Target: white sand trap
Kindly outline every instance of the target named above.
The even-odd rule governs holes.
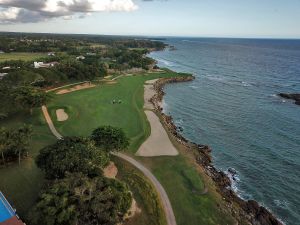
[[[63,110],[65,109],[60,109],[56,110],[57,121],[62,122],[68,120],[68,114]]]
[[[145,111],[146,114],[151,126],[151,134],[149,138],[143,143],[136,154],[138,156],[148,157],[161,156],[174,156],[178,155],[178,150],[174,147],[169,138],[159,119],[154,112],[150,111]]]
[[[152,85],[160,79],[152,79],[154,80],[149,80],[145,82],[145,84],[149,84]]]
[[[63,89],[56,92],[57,95],[67,94],[68,93],[81,90],[95,87],[97,85],[94,85],[89,82],[86,83],[78,85],[75,86],[67,89]]]
[[[156,93],[154,89],[153,90],[153,85],[144,85],[144,108],[147,109],[151,110],[155,108],[154,107],[152,103],[151,104],[150,100]]]

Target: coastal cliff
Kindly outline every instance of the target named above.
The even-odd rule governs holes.
[[[201,145],[191,142],[179,134],[178,130],[180,130],[173,122],[172,117],[163,113],[163,109],[161,106],[161,102],[165,94],[163,89],[166,84],[191,81],[195,79],[191,74],[183,77],[165,78],[159,80],[153,85],[156,93],[150,100],[154,106],[156,111],[161,115],[162,121],[169,133],[173,135],[177,142],[184,146],[187,151],[192,152],[198,165],[202,167],[206,174],[213,180],[218,191],[226,202],[231,211],[233,217],[237,220],[239,225],[282,225],[282,223],[271,213],[265,208],[259,205],[256,201],[252,200],[246,201],[237,196],[237,195],[231,188],[231,182],[229,177],[223,172],[216,169],[213,165],[211,154],[211,148],[206,145]]]

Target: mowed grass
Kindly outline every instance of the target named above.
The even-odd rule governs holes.
[[[179,76],[179,74],[169,72],[162,74],[154,74],[143,76],[124,77],[119,79],[117,84],[111,85],[104,85],[91,89],[71,93],[64,95],[56,96],[49,106],[51,116],[58,130],[64,135],[75,135],[88,136],[97,127],[103,125],[110,125],[123,128],[126,133],[131,139],[131,145],[128,153],[132,155],[136,152],[138,148],[150,134],[150,126],[145,115],[143,108],[143,85],[145,81],[163,77]],[[147,167],[151,169],[155,175],[163,185],[167,192],[173,207],[178,225],[193,225],[234,224],[234,221],[230,215],[226,213],[221,202],[221,197],[214,191],[203,194],[206,185],[203,176],[189,160],[184,153],[176,157],[136,158],[144,163]],[[69,114],[69,120],[62,122],[57,122],[55,110],[62,108]],[[122,104],[112,104],[113,99],[122,101]],[[210,183],[209,188],[213,189]]]
[[[23,125],[24,123],[32,125],[34,132],[32,140],[30,144],[29,155],[27,159],[22,160],[20,165],[17,163],[11,163],[0,169],[0,189],[5,195],[13,206],[17,209],[17,213],[24,219],[29,209],[33,206],[44,181],[44,177],[41,171],[35,166],[34,158],[38,153],[40,149],[50,144],[55,142],[55,139],[49,130],[45,122],[40,109],[36,109],[33,115],[31,115],[27,112],[21,113],[14,115],[9,118],[0,121],[0,127],[14,128]]]
[[[170,72],[170,73],[133,76],[119,78],[117,84],[103,84],[91,89],[82,90],[63,95],[57,95],[48,106],[50,114],[58,131],[64,136],[89,136],[95,128],[104,125],[109,125],[122,128],[131,140],[130,150],[133,154],[150,133],[150,127],[143,110],[143,106],[144,102],[143,97],[144,89],[143,85],[146,80],[151,80],[160,77],[168,77],[175,76],[175,74]],[[65,109],[65,111],[69,116],[69,120],[62,122],[57,122],[56,113],[56,109]],[[112,104],[112,100],[121,101],[121,103]]]
[[[25,52],[23,53],[6,53],[0,54],[0,62],[2,62],[12,60],[17,60],[30,61],[35,60],[42,57],[46,57],[48,55],[44,53],[29,53]]]

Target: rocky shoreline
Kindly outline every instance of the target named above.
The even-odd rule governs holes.
[[[279,96],[286,99],[294,100],[296,105],[300,105],[300,95],[299,93],[295,94],[297,93],[294,94],[280,93]]]
[[[181,82],[188,82],[194,80],[194,76],[190,75],[185,77],[163,78],[153,84],[156,93],[150,100],[154,106],[156,111],[161,115],[164,125],[180,144],[182,144],[187,150],[195,152],[194,153],[196,161],[204,170],[207,175],[214,181],[219,193],[220,193],[230,209],[233,216],[238,222],[238,224],[245,225],[283,225],[276,217],[265,208],[259,205],[256,201],[252,200],[246,201],[237,196],[237,195],[231,188],[231,182],[229,177],[223,172],[216,169],[213,164],[211,154],[211,148],[206,145],[201,145],[193,143],[186,139],[178,133],[179,128],[176,127],[171,116],[164,114],[161,105],[164,94],[164,86],[167,84]]]

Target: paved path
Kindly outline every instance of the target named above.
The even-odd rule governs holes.
[[[154,175],[145,167],[139,162],[132,158],[124,154],[120,153],[111,153],[114,155],[125,160],[134,166],[138,169],[151,181],[155,188],[162,202],[166,217],[168,225],[176,225],[176,221],[175,217],[170,201],[166,192],[163,187]],[[55,127],[49,114],[46,106],[42,106],[42,111],[49,127],[54,136],[58,139],[62,139],[64,137],[60,134],[59,134]]]
[[[130,163],[140,170],[152,183],[156,189],[162,202],[166,217],[168,225],[176,225],[176,221],[175,217],[170,201],[166,192],[163,187],[154,175],[145,167],[139,162],[132,158],[124,154],[120,153],[111,153],[114,155]]]

